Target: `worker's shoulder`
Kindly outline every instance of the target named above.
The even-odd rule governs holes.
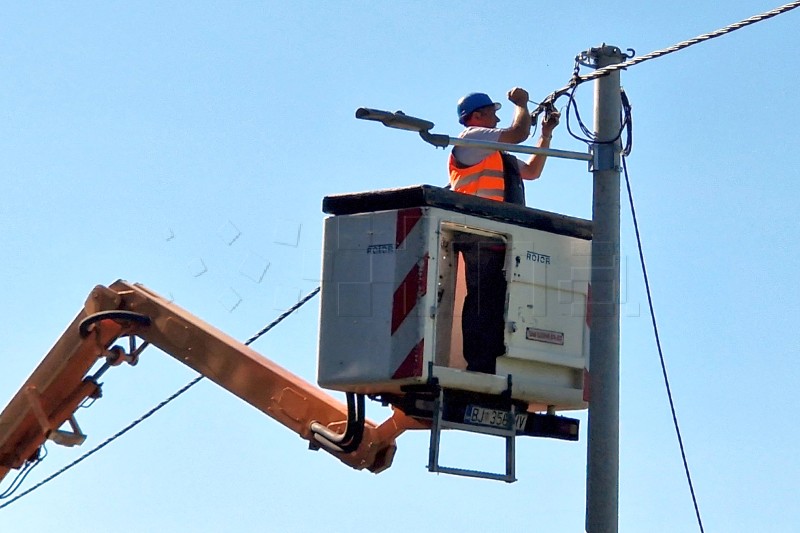
[[[500,135],[503,130],[494,128],[490,128],[474,126],[469,126],[462,131],[459,135],[459,138],[480,140],[496,142],[499,138]]]
[[[491,149],[468,146],[454,146],[452,153],[458,163],[467,166],[475,165],[493,152]],[[475,126],[470,126],[463,130],[459,136],[460,138],[470,140],[496,142],[498,141],[502,130]]]

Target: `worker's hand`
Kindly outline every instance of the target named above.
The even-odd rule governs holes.
[[[515,87],[509,91],[507,96],[509,100],[516,105],[522,107],[526,107],[529,100],[529,94],[526,90],[519,87]]]
[[[546,114],[542,121],[542,135],[552,135],[552,132],[559,123],[560,121],[560,112],[555,110],[554,110],[547,114]]]

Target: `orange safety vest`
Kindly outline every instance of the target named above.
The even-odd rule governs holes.
[[[451,153],[449,160],[450,184],[452,190],[498,201],[505,201],[505,184],[503,159],[500,151],[493,153],[476,164],[468,167],[459,164]]]

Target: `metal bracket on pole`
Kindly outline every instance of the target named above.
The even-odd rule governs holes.
[[[616,143],[594,143],[591,148],[591,154],[592,158],[589,162],[589,172],[612,170],[621,170],[616,162],[618,150]]]

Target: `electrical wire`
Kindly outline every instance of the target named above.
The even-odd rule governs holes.
[[[642,63],[646,61],[664,56],[703,42],[710,40],[787,12],[800,6],[800,0],[796,0],[777,8],[748,18],[708,33],[675,44],[669,47],[651,52],[642,56],[632,58],[621,63],[611,65],[598,69],[591,73],[581,76],[579,74],[579,65],[576,57],[576,66],[571,79],[565,86],[553,92],[540,102],[532,113],[535,122],[538,115],[557,100],[568,93],[578,85],[598,78],[619,70]]]
[[[627,166],[625,154],[622,161],[632,218],[647,297],[654,334],[656,344],[668,399],[682,459],[685,473],[690,491],[699,528],[704,533],[704,530],[698,503],[693,484],[683,441],[679,425],[663,352],[656,320],[650,285],[645,262],[641,239]]]
[[[199,375],[139,418],[91,450],[12,499],[0,505],[0,510],[6,507],[49,482],[86,459],[126,433],[187,391],[203,379],[204,375]],[[306,303],[321,290],[319,286],[307,295],[248,340],[244,344],[248,346]],[[6,490],[0,498],[5,497],[6,493],[14,493],[32,468],[41,462],[46,455],[26,466],[15,479],[10,488]]]
[[[163,401],[136,420],[94,448],[49,476],[38,483],[7,502],[0,505],[0,509],[4,508],[56,478],[65,472],[83,461],[132,429],[182,394],[204,378],[202,376],[198,376],[171,396]]]
[[[627,61],[598,69],[590,74],[579,77],[578,84],[595,79],[615,71],[639,64],[652,59],[658,58],[689,47],[730,33],[734,31],[768,19],[800,7],[800,0],[796,0],[774,9],[748,18],[711,32],[683,41],[664,49],[658,50],[642,56],[633,58]]]
[[[631,107],[627,95],[623,89],[620,89],[621,106],[620,129],[613,138],[601,140],[587,127],[581,118],[580,113],[574,95],[577,85],[571,92],[569,96],[569,101],[566,108],[566,123],[568,132],[572,137],[589,145],[596,144],[612,144],[617,142],[625,131],[627,135],[626,147],[623,151],[625,155],[629,155],[632,147],[632,120]],[[572,131],[570,116],[574,115],[583,134],[582,136]]]
[[[320,287],[317,287],[294,305],[275,319],[243,344],[250,346],[249,345],[253,342],[266,333],[283,320],[298,309],[317,294],[320,290]]]

